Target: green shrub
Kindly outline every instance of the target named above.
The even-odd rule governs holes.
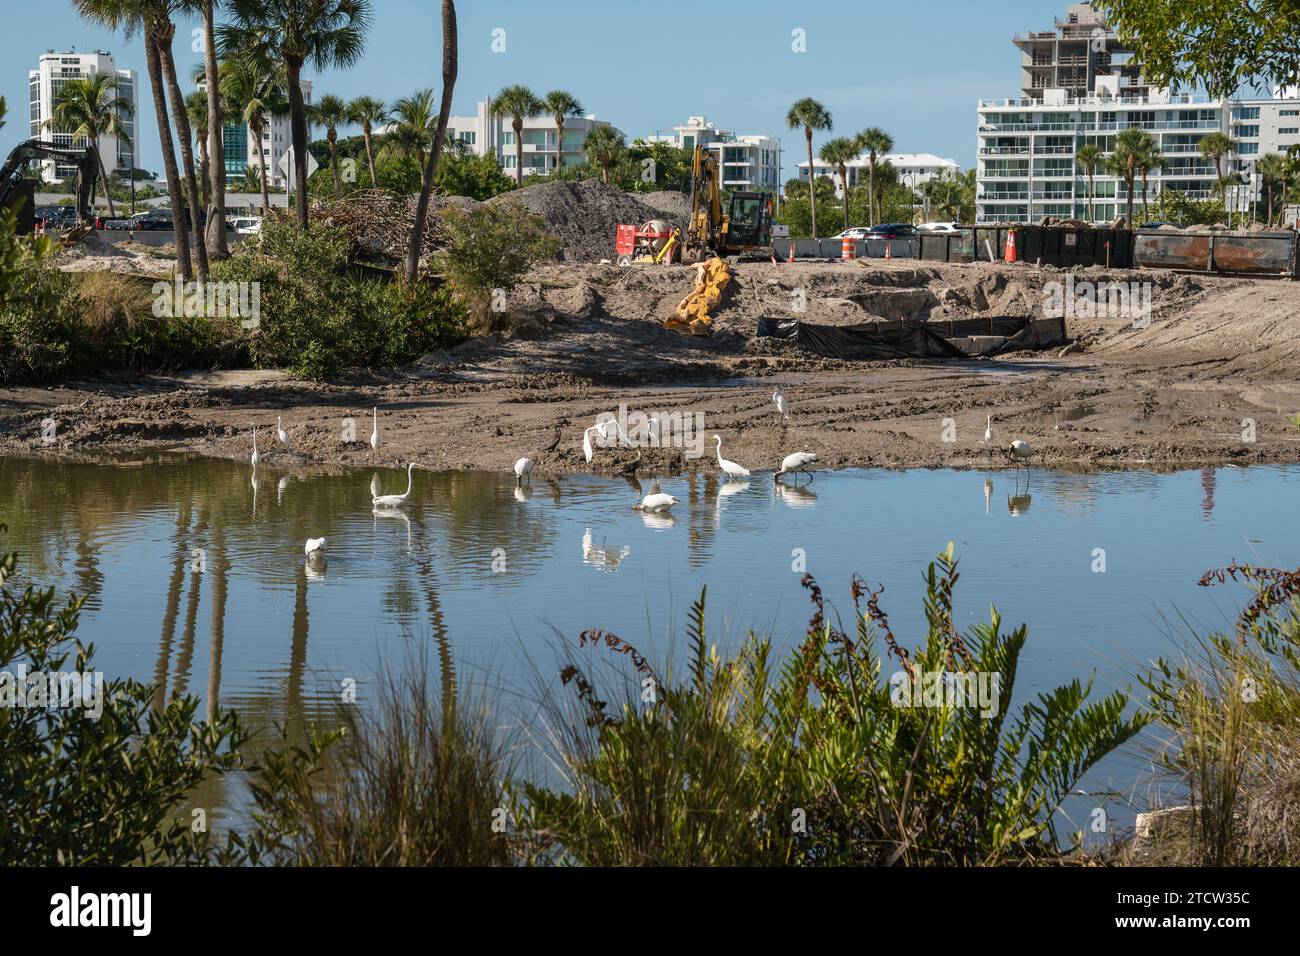
[[[0,245],[3,249],[3,279],[0,288],[0,382],[44,381],[62,375],[73,363],[77,326],[67,305],[73,287],[70,279],[54,266],[47,241],[32,242],[12,235],[12,215],[7,212],[1,217],[9,220],[8,227],[0,226]]]
[[[168,864],[190,860],[207,835],[194,841],[190,816],[176,816],[187,794],[208,776],[234,770],[239,764],[238,752],[245,738],[233,713],[208,724],[196,723],[197,697],[174,697],[160,705],[154,688],[131,680],[103,679],[100,715],[83,706],[57,706],[28,697],[24,706],[16,706],[18,664],[26,664],[27,673],[92,673],[93,645],[82,645],[74,636],[83,599],[72,599],[62,608],[55,606],[53,590],[28,589],[15,594],[7,585],[16,568],[17,555],[0,556],[0,676],[0,701],[0,820],[0,866]]]
[[[769,643],[752,637],[738,654],[725,659],[705,648],[703,595],[692,611],[689,681],[661,683],[635,649],[611,634],[587,631],[582,642],[628,653],[640,669],[639,683],[612,715],[587,677],[573,665],[562,676],[576,687],[581,707],[551,713],[557,761],[566,771],[565,789],[525,787],[534,831],[552,839],[555,853],[586,865],[685,864],[990,864],[1055,857],[1066,849],[1052,818],[1072,787],[1097,761],[1132,738],[1151,719],[1145,714],[1125,715],[1126,697],[1120,691],[1088,704],[1090,687],[1073,681],[1022,705],[1014,720],[1009,711],[1025,627],[1004,635],[999,615],[963,635],[956,628],[951,601],[958,576],[951,546],[928,568],[925,607],[928,626],[922,645],[909,653],[895,640],[877,597],[854,580],[854,633],[841,632],[828,621],[817,584],[805,577],[816,611],[800,648],[777,667]],[[898,706],[885,662],[892,657],[897,674],[967,673],[1000,676],[982,708],[943,697],[922,707]],[[657,688],[651,702],[643,695],[646,685]]]
[[[449,280],[457,296],[468,306],[476,329],[489,329],[495,311],[493,299],[496,290],[507,295],[533,266],[554,256],[559,245],[542,220],[513,201],[481,205],[467,213],[451,207],[444,212],[443,220],[451,239],[450,247],[437,257],[437,267]]]
[[[213,265],[212,278],[219,281],[256,282],[260,284],[260,326],[248,340],[252,361],[258,367],[285,368],[309,378],[335,377],[348,368],[384,368],[411,362],[432,349],[450,347],[465,338],[464,312],[444,290],[352,274],[348,262],[349,243],[343,231],[314,224],[304,233],[289,218],[268,219],[258,241],[242,244],[228,260]]]

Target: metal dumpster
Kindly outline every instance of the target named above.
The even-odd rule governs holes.
[[[1297,277],[1296,232],[1231,233],[1220,231],[1141,230],[1136,234],[1135,253],[1137,263],[1144,267],[1213,272]]]

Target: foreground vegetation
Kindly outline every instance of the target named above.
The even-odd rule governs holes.
[[[423,657],[380,682],[376,697],[289,739],[259,741],[256,755],[236,716],[213,711],[195,723],[196,701],[128,681],[109,682],[101,720],[68,709],[0,707],[0,812],[15,824],[0,841],[0,863],[160,863],[268,865],[958,865],[1053,864],[1084,856],[1082,833],[1062,829],[1062,803],[1090,768],[1158,720],[1170,735],[1163,764],[1191,795],[1190,823],[1180,838],[1159,848],[1158,863],[1297,863],[1295,734],[1300,725],[1300,573],[1233,566],[1206,580],[1246,580],[1258,588],[1234,635],[1210,636],[1202,665],[1161,663],[1141,680],[1151,693],[1149,707],[1133,707],[1121,691],[1092,700],[1089,683],[1073,681],[1012,707],[1018,660],[1028,638],[1025,628],[1007,629],[995,611],[987,623],[958,632],[953,601],[960,574],[950,545],[925,572],[925,632],[914,648],[899,642],[876,592],[853,580],[850,626],[834,624],[817,583],[804,577],[813,612],[806,633],[784,656],[754,634],[728,654],[709,642],[703,592],[690,613],[684,670],[649,660],[614,634],[584,631],[557,679],[538,674],[545,687],[531,730],[503,733],[501,716],[458,682],[451,657],[440,652],[435,683]],[[94,649],[76,644],[77,598],[60,609],[49,591],[10,589],[15,557],[0,562],[0,672],[26,660],[34,669],[92,668]],[[247,824],[216,839],[186,797],[200,782],[237,771],[250,787],[254,806]],[[906,707],[899,680],[937,672],[1001,675],[977,706],[943,697]],[[1109,848],[1086,859],[1126,863],[1125,849]],[[611,684],[592,675],[609,663],[624,662]]]

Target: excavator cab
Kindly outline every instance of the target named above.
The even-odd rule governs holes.
[[[730,199],[730,206],[727,218],[726,246],[731,247],[760,247],[768,245],[771,239],[771,203],[768,194],[753,192],[732,192]]]

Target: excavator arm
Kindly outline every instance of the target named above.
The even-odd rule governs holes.
[[[694,149],[692,168],[692,209],[684,244],[687,254],[695,258],[709,254],[721,256],[764,248],[770,243],[771,197],[766,193],[736,191],[731,194],[729,207],[723,207],[720,156],[698,143]]]
[[[15,197],[17,187],[28,164],[37,159],[54,159],[64,161],[77,167],[76,194],[77,228],[82,234],[94,222],[93,197],[100,170],[99,154],[94,145],[90,144],[83,148],[68,148],[56,146],[38,139],[31,139],[17,146],[9,155],[0,171],[0,208],[9,208]]]

